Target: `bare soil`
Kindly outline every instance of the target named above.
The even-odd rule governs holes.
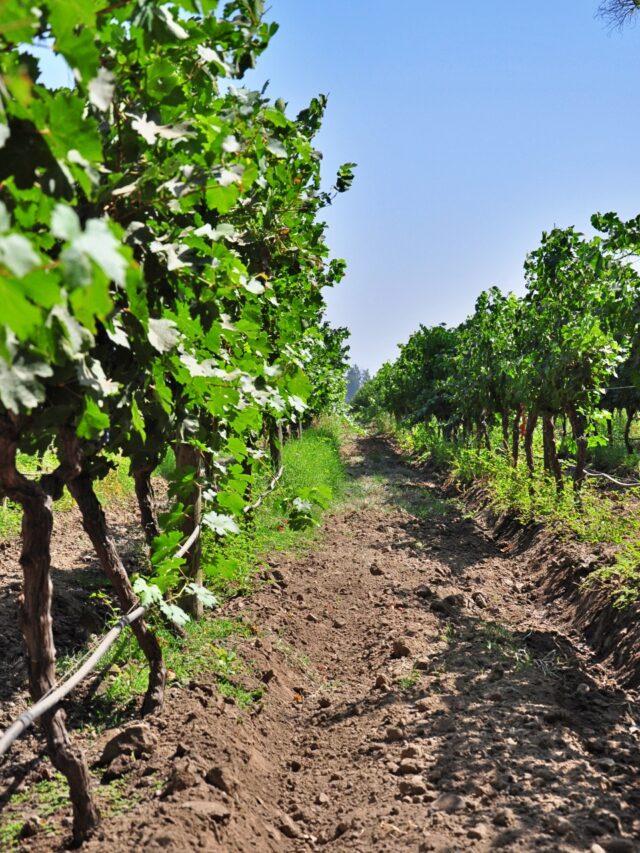
[[[348,465],[359,496],[327,519],[317,545],[305,556],[279,556],[270,560],[268,579],[252,596],[225,604],[225,615],[240,616],[256,627],[254,637],[232,641],[250,667],[245,687],[266,686],[264,698],[247,711],[220,697],[213,677],[201,677],[186,687],[172,687],[160,717],[124,726],[99,771],[104,781],[118,777],[126,812],[105,818],[98,835],[82,849],[96,851],[341,851],[640,851],[640,736],[636,693],[622,687],[609,661],[599,662],[563,608],[563,589],[550,604],[549,591],[533,582],[545,568],[538,548],[533,565],[526,552],[461,510],[425,472],[412,467],[384,439],[360,438],[350,450]],[[23,699],[15,622],[5,585],[0,603],[0,619],[9,626],[2,642],[2,725],[14,716]],[[32,735],[24,739],[1,770],[8,791],[18,789],[49,772],[39,757],[39,741]],[[86,605],[69,581],[59,617],[68,619],[60,641],[81,644],[94,627]],[[68,836],[69,812],[62,809],[54,818],[60,834],[36,833],[22,842],[24,851],[57,851]],[[69,517],[67,564],[81,557],[83,547],[75,520]],[[77,732],[94,763],[114,734],[113,729],[94,740]],[[81,720],[86,708],[70,705],[71,720]],[[13,545],[1,557],[16,559]],[[16,583],[8,568],[4,584]]]

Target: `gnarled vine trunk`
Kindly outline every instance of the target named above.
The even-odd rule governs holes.
[[[270,455],[273,468],[276,472],[282,467],[283,453],[283,434],[282,425],[273,418],[269,418],[267,426],[268,432],[268,438]]]
[[[177,471],[192,469],[195,475],[189,495],[183,498],[185,506],[185,514],[182,526],[182,531],[185,537],[189,537],[201,522],[202,516],[202,500],[200,480],[201,480],[203,463],[202,453],[192,445],[185,443],[178,443],[175,449]],[[198,537],[186,556],[186,574],[192,582],[202,586],[203,576],[201,561],[202,552],[201,545],[201,537]],[[180,601],[180,606],[194,619],[201,619],[204,611],[202,601],[194,594],[185,594]]]
[[[525,455],[528,469],[531,475],[533,475],[535,468],[533,453],[533,437],[538,418],[538,413],[535,411],[531,411],[528,416],[525,429],[524,442]]]
[[[155,505],[155,499],[151,476],[156,465],[148,465],[137,467],[132,471],[135,487],[135,491],[141,519],[142,526],[147,544],[151,546],[154,539],[160,534]]]
[[[522,415],[522,407],[518,407],[512,423],[511,448],[512,461],[514,468],[517,468],[519,459],[520,435],[520,422]]]
[[[562,472],[557,453],[555,435],[555,428],[553,416],[549,413],[545,412],[542,417],[544,448],[545,446],[545,467],[548,466],[548,470],[553,474],[557,488],[559,492],[563,491],[564,484]]]
[[[62,490],[60,484],[55,477],[50,476],[37,483],[27,479],[16,468],[17,442],[12,437],[0,436],[0,483],[5,493],[23,508],[21,562],[24,577],[20,622],[27,650],[30,694],[35,702],[55,687],[55,650],[51,617],[52,589],[50,573],[50,545],[53,522],[52,502]],[[54,766],[68,781],[73,810],[73,840],[77,845],[87,838],[99,823],[99,813],[92,797],[90,773],[82,752],[72,746],[65,724],[65,712],[60,708],[55,708],[42,717],[48,752]]]
[[[626,451],[630,456],[634,451],[630,438],[630,431],[632,423],[636,413],[636,409],[632,407],[628,407],[626,410],[627,419],[626,420],[624,432],[624,439]]]
[[[574,490],[579,491],[584,481],[588,447],[586,433],[587,420],[584,416],[578,412],[574,404],[569,404],[566,408],[568,417],[572,428],[573,437],[576,443],[576,464],[574,472]]]
[[[510,435],[509,414],[509,410],[505,408],[501,412],[501,421],[503,444],[505,455],[508,457],[510,450]]]
[[[82,452],[79,441],[72,428],[67,428],[60,432],[60,450],[64,480],[81,513],[83,527],[91,541],[105,573],[111,582],[123,613],[127,613],[136,607],[139,603],[106,522],[105,514],[95,493],[91,479],[85,470]],[[149,683],[143,703],[142,711],[143,715],[159,711],[163,703],[166,674],[161,648],[156,637],[142,618],[132,623],[131,627],[149,666]]]

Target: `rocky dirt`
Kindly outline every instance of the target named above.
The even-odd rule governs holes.
[[[327,519],[317,545],[306,555],[270,559],[269,579],[252,597],[228,602],[225,615],[240,616],[256,629],[253,637],[233,640],[236,649],[252,667],[246,686],[264,685],[264,698],[247,711],[220,697],[210,677],[168,691],[166,708],[158,718],[126,725],[83,743],[104,782],[118,778],[126,812],[106,818],[85,851],[313,851],[510,851],[640,851],[640,736],[636,694],[618,687],[613,671],[596,662],[589,648],[562,617],[561,606],[548,604],[532,581],[526,553],[514,554],[440,491],[427,474],[408,465],[385,440],[362,437],[351,450],[348,467],[358,495]],[[21,745],[3,776],[13,789],[48,772],[36,758],[37,740],[31,735]],[[68,811],[57,814],[60,836],[36,833],[21,843],[26,851],[58,850],[68,830]]]

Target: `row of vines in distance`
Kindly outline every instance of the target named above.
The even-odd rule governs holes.
[[[457,328],[423,326],[402,346],[398,360],[385,364],[354,398],[353,407],[368,418],[385,411],[412,423],[435,421],[446,440],[489,447],[493,426],[501,427],[501,450],[517,466],[522,445],[529,471],[533,474],[537,464],[532,447],[537,424],[542,424],[543,464],[562,492],[566,480],[557,449],[558,426],[567,422],[571,432],[572,480],[577,493],[585,481],[588,449],[607,440],[599,427],[617,410],[627,410],[625,437],[629,453],[632,449],[629,439],[630,423],[640,407],[640,280],[636,262],[640,256],[640,217],[624,222],[614,213],[592,216],[592,223],[598,234],[589,240],[572,228],[556,228],[544,234],[540,245],[525,260],[526,293],[522,298],[494,287],[478,296],[473,314]]]
[[[220,537],[238,530],[268,447],[278,466],[283,425],[295,424],[334,404],[344,392],[345,332],[325,322],[322,290],[343,278],[344,262],[329,259],[320,211],[351,184],[353,163],[343,166],[330,192],[320,186],[320,155],[313,145],[327,102],[321,95],[295,118],[287,116],[285,103],[232,83],[252,67],[278,27],[263,20],[263,0],[180,0],[170,5],[152,0],[88,0],[84,2],[8,0],[0,5],[0,451],[0,489],[23,510],[23,569],[22,624],[28,652],[30,692],[36,700],[55,684],[55,654],[51,624],[50,546],[54,502],[66,485],[81,511],[83,525],[125,612],[139,600],[156,600],[169,618],[197,617],[207,601],[197,547],[187,562],[173,558],[178,543],[201,521]],[[151,549],[152,575],[133,589],[111,536],[93,484],[107,472],[115,453],[130,460],[145,533]],[[70,782],[76,842],[86,837],[99,822],[85,758],[70,742],[60,708],[43,719],[51,759]],[[153,713],[162,705],[165,675],[160,645],[142,619],[134,630],[149,663],[150,681],[142,710]],[[177,471],[172,508],[161,530],[153,505],[151,475],[170,445],[176,448]],[[39,77],[38,61],[25,47],[42,44],[64,58],[73,74],[73,86],[51,90]],[[36,480],[25,477],[16,463],[17,452],[40,453],[54,445],[60,462],[55,471]]]

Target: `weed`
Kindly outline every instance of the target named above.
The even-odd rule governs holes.
[[[126,776],[124,776],[113,780],[106,784],[100,784],[96,791],[99,802],[100,813],[104,817],[112,817],[129,811],[140,802],[140,797],[134,793],[127,794],[126,791],[129,782]]]
[[[412,669],[406,676],[400,678],[398,682],[401,689],[409,689],[415,686],[418,681],[420,677],[420,672],[414,665]]]
[[[12,821],[14,820],[0,824],[0,849],[8,851],[17,848],[24,821]]]
[[[457,638],[455,627],[453,623],[449,622],[448,621],[443,632],[441,639],[449,644],[453,644]]]

